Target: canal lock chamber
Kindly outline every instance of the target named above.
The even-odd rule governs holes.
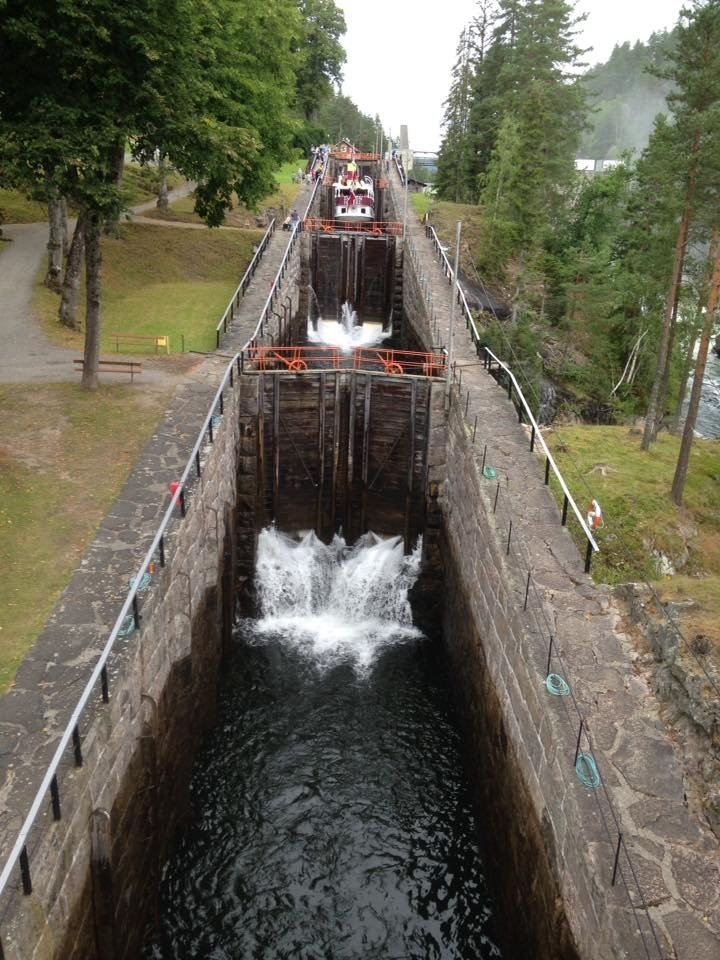
[[[492,631],[492,614],[478,609],[476,539],[484,524],[468,486],[465,527],[456,525],[462,509],[449,510],[446,480],[465,470],[463,455],[449,442],[443,382],[364,371],[326,370],[299,375],[246,369],[225,412],[234,434],[214,469],[227,490],[215,497],[207,464],[199,497],[206,525],[215,527],[215,545],[194,566],[216,573],[205,580],[191,567],[170,572],[169,615],[155,637],[146,618],[140,642],[151,648],[159,632],[171,649],[171,665],[139,705],[143,728],[112,809],[97,812],[91,874],[83,890],[81,913],[56,957],[81,958],[300,956],[576,957],[559,898],[548,832],[535,815],[506,733],[506,706],[487,669],[503,629]],[[278,594],[266,606],[266,549],[275,537],[282,559],[275,555]],[[352,569],[360,578],[352,606],[336,606]],[[503,565],[496,557],[484,578],[494,585]],[[315,532],[284,541],[280,530]],[[189,554],[201,540],[188,530],[186,549]],[[188,491],[190,520],[195,523],[194,491]],[[379,542],[365,539],[367,530],[381,534]],[[191,612],[177,615],[187,595]]]
[[[198,956],[577,957],[557,894],[543,824],[536,823],[506,735],[503,705],[487,672],[487,654],[456,533],[443,515],[446,462],[444,401],[440,389],[414,408],[426,411],[421,438],[406,448],[397,489],[407,489],[408,468],[416,461],[423,476],[413,498],[391,496],[393,485],[369,488],[374,454],[379,465],[389,449],[386,434],[373,455],[372,433],[374,401],[385,396],[377,378],[367,395],[367,377],[340,387],[348,394],[338,413],[349,423],[352,409],[370,413],[370,427],[340,428],[329,420],[338,396],[334,375],[254,378],[241,427],[235,555],[240,604],[222,665],[217,724],[206,736],[192,775],[190,815],[177,834],[175,852],[164,867],[157,926],[145,941],[144,958]],[[300,463],[303,419],[320,396],[326,397],[327,437],[343,438],[346,454],[319,450],[317,405],[313,421],[316,458]],[[328,482],[310,486],[307,470],[328,469]],[[279,512],[285,529],[307,531],[288,535],[266,521]],[[332,464],[342,464],[346,484],[331,483]],[[272,426],[294,413],[298,422],[284,422],[273,439]],[[361,533],[375,520],[384,534]],[[293,463],[288,484],[281,464]],[[395,411],[403,407],[392,392],[390,404]],[[311,496],[302,496],[301,470]],[[331,529],[351,531],[346,540]],[[281,481],[296,492],[284,495]]]

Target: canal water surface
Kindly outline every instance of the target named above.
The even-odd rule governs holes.
[[[377,541],[370,535],[349,552],[339,539],[328,549],[310,535],[299,545],[270,530],[261,535],[257,579],[262,618],[238,623],[233,654],[225,671],[218,721],[196,765],[192,786],[192,816],[163,875],[161,921],[144,957],[223,960],[292,958],[481,959],[501,956],[494,939],[491,899],[482,866],[480,825],[471,810],[441,648],[412,627],[406,592],[417,574],[419,552],[405,559],[400,541]]]

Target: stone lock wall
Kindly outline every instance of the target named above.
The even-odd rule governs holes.
[[[443,632],[452,663],[476,808],[485,823],[490,823],[486,858],[499,902],[498,916],[503,919],[501,943],[510,956],[531,957],[535,960],[575,960],[579,955],[567,920],[558,873],[556,838],[548,816],[546,801],[538,788],[531,790],[531,778],[541,744],[542,715],[538,711],[537,678],[523,656],[525,625],[515,612],[517,605],[513,588],[523,591],[505,562],[501,539],[495,536],[491,515],[480,492],[480,479],[469,436],[456,404],[450,413],[447,455],[447,479],[443,489],[444,525],[442,546],[445,602]],[[587,944],[582,957],[608,957],[612,955],[595,918],[574,916],[573,930],[594,928],[592,946]],[[579,863],[575,881],[581,903],[590,895]]]
[[[212,443],[202,451],[202,477],[187,485],[187,517],[172,524],[165,542],[167,567],[158,569],[141,603],[142,628],[118,643],[109,662],[110,704],[98,705],[82,726],[83,768],[73,769],[69,761],[60,778],[63,819],[57,823],[46,820],[30,839],[34,889],[29,898],[18,893],[8,905],[3,931],[5,958],[15,960],[135,960],[156,910],[159,875],[177,827],[187,810],[191,768],[200,739],[213,720],[218,669],[234,613],[234,567],[243,557],[246,567],[255,542],[248,532],[254,521],[254,425],[257,419],[256,378],[237,378],[234,390],[226,392],[225,412]]]

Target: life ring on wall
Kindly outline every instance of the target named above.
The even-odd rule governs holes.
[[[302,372],[307,371],[308,367],[307,362],[301,359],[294,359],[289,362],[288,367],[289,370],[295,372]]]
[[[593,499],[587,511],[587,524],[591,531],[598,530],[603,524],[603,517],[601,508],[597,500]]]

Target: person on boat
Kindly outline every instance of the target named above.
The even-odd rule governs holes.
[[[353,181],[357,180],[358,172],[357,164],[351,159],[347,165],[347,177],[348,181]]]

